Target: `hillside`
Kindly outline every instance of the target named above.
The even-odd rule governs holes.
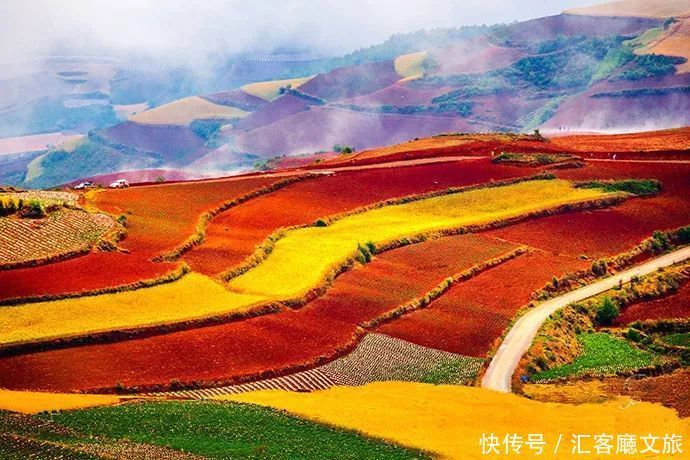
[[[690,76],[688,19],[682,17],[688,2],[638,2],[634,0],[566,11],[562,14],[507,25],[403,35],[336,60],[340,67],[316,69],[316,63],[303,63],[301,78],[284,79],[279,71],[269,80],[258,79],[234,89],[183,98],[130,115],[128,120],[92,132],[80,151],[89,151],[89,161],[82,162],[58,145],[33,162],[37,153],[6,161],[2,181],[15,185],[46,187],[100,174],[113,174],[120,170],[161,169],[187,169],[190,175],[220,175],[268,167],[281,156],[332,151],[337,144],[360,150],[448,132],[530,132],[536,128],[548,136],[578,132],[626,132],[679,127],[690,124]]]

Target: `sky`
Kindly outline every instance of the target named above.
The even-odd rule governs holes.
[[[308,48],[325,55],[339,55],[364,46],[381,42],[394,33],[441,27],[509,22],[560,13],[565,8],[590,4],[593,0],[524,0],[520,1],[486,0],[246,0],[1,0],[0,7],[0,65],[58,52],[71,55],[92,54],[138,55],[162,58],[183,63],[216,53],[254,52],[282,46]]]

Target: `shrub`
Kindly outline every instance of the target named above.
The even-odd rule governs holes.
[[[602,276],[606,274],[608,270],[607,263],[603,260],[597,260],[592,263],[591,268],[591,272],[596,276]]]
[[[682,244],[686,244],[690,243],[690,226],[680,228],[677,233],[677,238],[679,243]]]
[[[659,231],[655,231],[652,236],[652,249],[657,252],[661,252],[667,250],[671,247],[671,243],[668,235],[664,232]]]
[[[598,308],[596,314],[596,318],[597,323],[604,326],[611,325],[613,321],[620,313],[619,309],[609,297],[606,297]]]
[[[28,204],[23,210],[22,213],[24,217],[34,218],[38,218],[45,217],[46,213],[46,209],[44,204],[38,200],[31,200]]]
[[[318,219],[315,223],[315,227],[325,227],[327,226],[327,222],[323,219]]]
[[[640,342],[643,338],[641,332],[633,328],[629,328],[626,333],[626,338],[635,342]]]
[[[657,194],[661,189],[661,184],[658,180],[650,179],[625,179],[623,180],[601,181],[590,181],[577,184],[577,187],[584,188],[597,188],[602,189],[607,192],[626,192],[641,196],[647,196]]]

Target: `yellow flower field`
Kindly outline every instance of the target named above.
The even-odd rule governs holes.
[[[406,78],[418,76],[425,72],[424,63],[430,54],[426,51],[419,52],[401,55],[395,59],[394,66],[396,71],[401,77]]]
[[[228,283],[229,290],[204,275],[192,273],[177,281],[148,288],[104,295],[35,303],[0,309],[0,344],[10,344],[84,335],[90,333],[141,327],[242,312],[263,303],[297,298],[319,285],[333,267],[346,261],[357,249],[357,243],[382,243],[427,232],[495,221],[558,205],[595,199],[608,194],[598,190],[574,188],[568,181],[542,180],[524,182],[507,186],[480,189],[375,209],[343,218],[325,227],[311,227],[289,231],[284,238],[278,241],[273,251],[265,261]]]
[[[295,89],[310,80],[313,76],[308,77],[260,82],[252,83],[242,86],[241,90],[246,93],[268,101],[272,101],[276,99],[280,96],[279,89],[288,85]]]
[[[177,100],[146,111],[140,112],[129,117],[129,120],[142,124],[165,125],[188,125],[196,119],[225,118],[244,117],[250,113],[234,107],[216,104],[196,96],[192,96]]]
[[[600,190],[576,188],[566,181],[556,180],[540,180],[523,182],[501,187],[479,189],[381,208],[350,216],[332,223],[326,227],[311,227],[293,230],[275,244],[275,248],[265,261],[246,273],[230,281],[229,287],[238,292],[276,298],[292,298],[302,295],[321,282],[332,268],[354,254],[358,244],[364,245],[368,242],[379,244],[422,233],[496,221],[559,205],[595,199],[607,195]]]
[[[593,438],[583,440],[583,448],[592,450],[591,456],[579,455],[583,458],[679,458],[683,456],[616,455],[616,435],[630,434],[638,436],[674,434],[682,435],[685,450],[690,434],[690,420],[679,418],[673,410],[650,403],[641,403],[624,398],[600,404],[569,405],[537,402],[511,394],[505,394],[479,388],[402,382],[379,382],[360,387],[338,387],[311,393],[301,393],[275,390],[223,396],[218,399],[257,404],[284,410],[310,419],[351,429],[406,445],[434,452],[445,458],[467,459],[482,458],[499,458],[495,453],[491,456],[482,455],[480,440],[483,434],[494,434],[502,440],[506,434],[518,434],[526,438],[529,433],[542,434],[547,445],[542,455],[533,455],[533,451],[523,444],[521,454],[506,455],[501,449],[500,458],[575,458],[572,453],[572,435],[598,435],[605,433],[613,436],[614,449],[611,455],[598,456],[593,453]],[[552,455],[560,434],[563,435],[557,456]],[[662,443],[659,439],[655,447],[661,450]],[[639,440],[639,450],[644,447],[643,441]]]
[[[79,335],[91,332],[113,330],[186,320],[235,311],[241,311],[264,300],[259,297],[234,293],[226,290],[221,285],[202,275],[193,272],[177,281],[149,288],[110,294],[29,304],[22,306],[0,308],[0,343],[12,343]]]
[[[5,410],[30,414],[46,411],[78,409],[91,407],[117,404],[122,401],[119,397],[112,395],[101,395],[79,394],[56,393],[21,391],[12,391],[0,389],[0,410]]]

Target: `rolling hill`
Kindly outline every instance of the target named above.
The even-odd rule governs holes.
[[[89,176],[141,169],[186,169],[192,174],[228,174],[265,167],[281,156],[332,151],[335,144],[360,150],[447,132],[529,132],[539,128],[546,135],[573,132],[624,132],[680,127],[690,123],[690,78],[688,57],[688,2],[628,0],[567,11],[562,14],[505,25],[404,35],[339,59],[332,59],[329,63],[291,62],[293,73],[275,72],[272,79],[257,79],[234,89],[187,97],[131,115],[128,120],[93,132],[88,138],[89,162],[79,163],[59,148],[48,151],[41,161],[41,176],[27,175],[25,163],[12,163],[13,171],[2,179],[14,185],[47,187]]]

